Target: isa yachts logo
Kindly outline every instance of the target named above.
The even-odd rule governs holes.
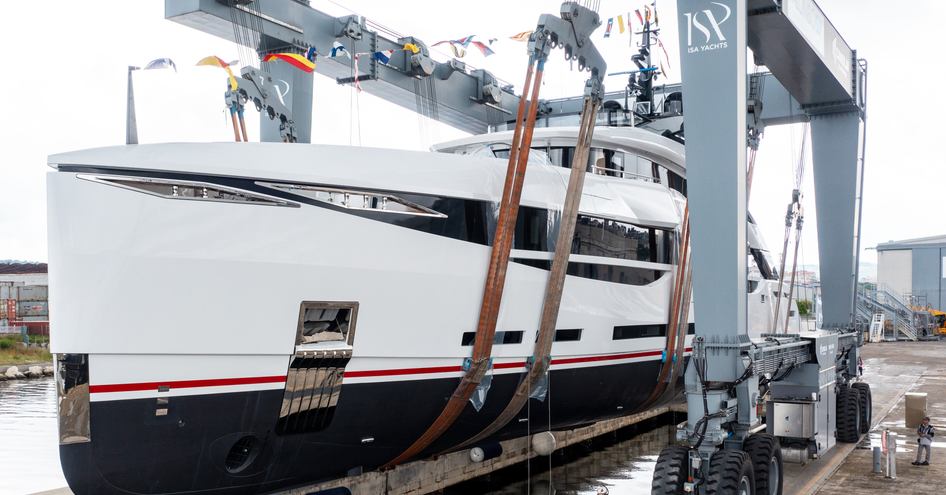
[[[730,18],[732,13],[730,7],[720,2],[710,2],[715,6],[721,7],[721,9],[713,8],[692,12],[683,13],[687,21],[687,52],[692,54],[727,48],[728,46],[727,40],[722,31],[721,26]],[[694,36],[694,28],[697,32]]]

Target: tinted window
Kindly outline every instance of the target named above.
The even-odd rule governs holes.
[[[606,149],[592,148],[589,156],[590,164],[589,171],[599,175],[604,175],[618,177],[622,177],[625,168],[624,159],[624,153]]]
[[[579,341],[581,337],[582,329],[557,329],[555,332],[554,341],[558,342],[563,341]]]
[[[623,326],[615,326],[613,329],[613,340],[618,340],[655,337],[666,337],[666,325],[625,325]]]
[[[641,268],[598,264],[570,262],[566,273],[569,275],[597,280],[630,285],[648,285],[661,277],[664,271]],[[518,258],[513,258],[513,262],[549,271],[551,264],[551,260],[542,260]]]
[[[679,175],[671,171],[667,171],[668,182],[668,186],[672,189],[676,190],[685,196],[686,196],[687,192],[686,184],[686,180]]]
[[[520,207],[514,237],[514,249],[538,251],[554,251],[558,230],[560,216],[559,212],[529,207]]]
[[[494,344],[517,344],[522,342],[523,335],[524,331],[497,331],[494,335]],[[476,333],[474,332],[463,332],[461,339],[461,346],[471,346],[474,344]]]
[[[572,246],[572,254],[606,257],[668,264],[672,263],[672,232],[664,230],[638,226],[627,223],[579,214]]]
[[[777,280],[778,276],[777,270],[769,264],[768,259],[764,252],[760,249],[754,248],[750,248],[750,254],[754,260],[757,268],[764,279]]]
[[[548,147],[548,155],[550,163],[555,166],[570,168],[574,154],[574,147]]]

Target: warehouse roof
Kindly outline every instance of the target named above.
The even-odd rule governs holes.
[[[946,248],[946,235],[940,235],[936,236],[927,237],[895,241],[890,241],[878,244],[876,248],[877,251],[892,250],[898,250],[918,248],[933,248],[937,247]]]
[[[24,262],[12,260],[0,260],[0,274],[18,274],[41,273],[47,273],[48,268],[46,263],[28,262]]]

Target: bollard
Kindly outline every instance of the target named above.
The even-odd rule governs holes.
[[[896,455],[897,447],[896,442],[897,438],[897,434],[894,432],[887,431],[887,471],[886,478],[892,479],[896,479]]]
[[[880,446],[874,446],[872,451],[873,457],[873,468],[872,472],[878,474],[882,473],[881,448]]]

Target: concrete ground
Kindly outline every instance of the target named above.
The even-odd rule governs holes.
[[[946,475],[946,441],[934,442],[931,466],[917,467],[910,464],[916,456],[916,438],[913,428],[905,428],[905,410],[903,397],[906,392],[928,392],[928,414],[942,436],[946,439],[946,341],[930,342],[896,342],[869,344],[864,347],[865,372],[863,380],[871,384],[873,400],[873,423],[870,435],[859,444],[839,444],[823,458],[804,466],[786,465],[785,494],[858,495],[864,493],[928,494],[942,493]],[[880,431],[888,429],[899,434],[896,479],[886,479],[883,474],[872,474],[872,460],[871,443],[879,445]]]
[[[943,493],[946,480],[946,441],[940,438],[946,438],[946,341],[869,344],[866,348],[865,375],[871,372],[867,379],[873,387],[878,386],[880,390],[891,387],[887,384],[910,382],[909,388],[904,390],[888,414],[875,418],[875,425],[871,432],[872,441],[878,446],[880,431],[888,429],[898,434],[897,473],[896,479],[887,479],[881,474],[872,474],[872,452],[868,449],[855,449],[828,479],[819,486],[816,493],[827,495],[858,495],[862,493],[930,494]],[[901,395],[906,392],[927,392],[927,412],[940,437],[933,444],[930,466],[912,466],[917,447],[915,429],[905,427],[905,404]],[[875,415],[884,410],[875,403]],[[880,375],[873,379],[877,371]]]

